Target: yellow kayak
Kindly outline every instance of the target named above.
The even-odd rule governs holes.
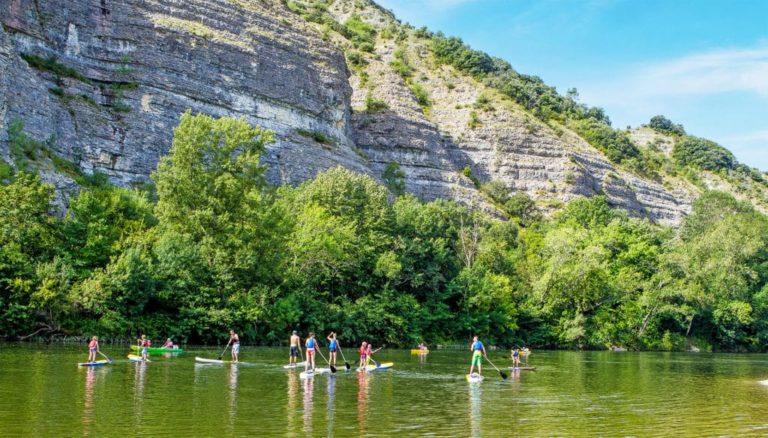
[[[423,349],[411,349],[410,352],[411,354],[416,355],[428,354],[430,350],[426,349],[422,350]]]

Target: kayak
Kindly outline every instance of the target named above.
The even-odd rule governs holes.
[[[108,364],[109,364],[109,362],[105,360],[98,360],[100,361],[92,362],[88,362],[78,363],[78,366],[86,366],[91,367],[102,366]]]
[[[482,382],[484,378],[483,376],[476,373],[474,373],[466,375],[466,380],[471,383],[477,383]]]
[[[138,355],[129,354],[128,356],[127,356],[130,361],[135,362],[142,362],[144,361],[142,357]],[[149,362],[149,360],[146,360],[146,362]]]
[[[526,366],[522,367],[509,367],[509,370],[514,371],[522,371],[520,370],[535,371],[536,369],[536,367],[531,367]]]
[[[184,351],[184,350],[179,348],[175,349],[149,347],[148,351],[150,354],[169,353],[180,353]],[[136,345],[132,345],[130,349],[139,351],[141,347],[140,347]]]
[[[293,369],[298,367],[302,367],[303,368],[306,364],[306,362],[301,362],[293,364],[285,365],[284,364],[283,368],[288,369]]]
[[[212,359],[197,357],[195,357],[195,361],[198,362],[202,363],[221,364],[233,364],[242,363],[244,362],[239,362],[235,363],[230,360],[224,360]]]
[[[358,368],[357,371],[360,372],[364,372],[362,371],[370,372],[388,369],[394,366],[393,362],[386,362],[384,363],[380,363],[378,366],[374,365],[369,365],[364,368],[366,369]]]
[[[329,373],[331,372],[330,368],[317,368],[314,370],[304,371],[300,373],[300,378],[303,379],[311,378],[317,375]]]
[[[411,349],[410,352],[413,355],[422,355],[430,353],[428,349],[423,350],[421,349]]]

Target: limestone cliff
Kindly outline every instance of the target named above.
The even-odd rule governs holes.
[[[434,65],[426,42],[370,1],[330,0],[324,12],[339,25],[355,14],[380,31],[372,46],[361,52],[361,65],[349,69],[345,56],[356,50],[334,23],[313,22],[300,14],[303,3],[269,0],[5,0],[0,3],[0,156],[11,163],[7,127],[20,119],[28,136],[48,143],[56,155],[75,163],[84,173],[105,172],[116,184],[127,185],[147,181],[161,156],[168,151],[179,115],[189,109],[216,115],[239,116],[276,132],[277,140],[265,156],[271,182],[295,184],[313,177],[317,172],[339,165],[380,178],[388,162],[397,162],[405,174],[406,189],[424,199],[449,198],[493,212],[494,203],[478,190],[476,182],[499,181],[513,191],[525,191],[545,209],[551,210],[576,197],[604,193],[615,206],[662,223],[677,224],[686,213],[699,190],[687,184],[648,180],[613,165],[604,155],[566,127],[542,123],[514,103],[450,67]],[[391,66],[396,57],[406,57],[413,72],[409,84]],[[53,169],[40,169],[60,188],[74,184]],[[400,29],[398,39],[381,35],[391,28]],[[419,91],[429,94],[429,105],[418,102]]]

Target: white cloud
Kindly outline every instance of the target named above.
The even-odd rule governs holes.
[[[666,98],[677,96],[682,97],[702,97],[731,92],[745,92],[768,98],[768,43],[754,48],[719,49],[706,52],[687,55],[676,59],[662,61],[654,64],[643,66],[624,74],[612,73],[614,79],[587,87],[585,97],[603,104],[617,104],[631,102],[637,105],[647,104],[661,97]]]

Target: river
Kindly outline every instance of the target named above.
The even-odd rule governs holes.
[[[339,357],[339,373],[301,380],[298,371],[286,371],[281,367],[287,359],[287,349],[242,347],[240,365],[195,364],[194,356],[217,357],[221,350],[194,347],[175,357],[153,356],[150,363],[127,362],[127,347],[102,346],[102,350],[114,359],[114,364],[97,368],[77,367],[76,363],[86,360],[86,347],[34,344],[0,344],[0,435],[5,436],[339,436],[659,436],[768,435],[768,386],[760,383],[768,378],[768,355],[534,351],[528,362],[536,371],[507,371],[507,380],[486,364],[483,383],[469,385],[464,378],[469,366],[469,353],[454,351],[433,351],[423,359],[401,350],[382,350],[376,359],[395,362],[391,370],[368,373],[344,372],[343,361]],[[490,353],[496,366],[510,366],[503,353]],[[346,359],[355,360],[351,348]]]

